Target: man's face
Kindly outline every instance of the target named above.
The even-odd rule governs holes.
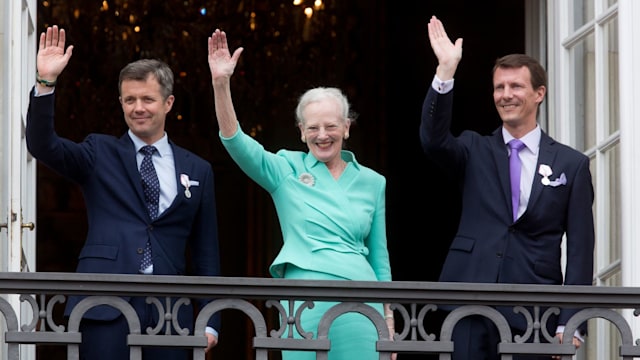
[[[499,114],[505,126],[512,127],[518,127],[522,126],[535,127],[538,105],[542,102],[547,89],[543,85],[537,89],[533,89],[531,82],[531,75],[529,69],[525,66],[518,68],[497,68],[493,77],[493,93],[494,103]]]
[[[131,80],[124,80],[121,84],[121,92],[120,101],[126,122],[129,128],[134,134],[147,143],[151,144],[161,138],[164,134],[166,114],[171,110],[174,100],[173,94],[166,99],[163,99],[160,89],[160,85],[154,75],[149,75],[145,81]]]

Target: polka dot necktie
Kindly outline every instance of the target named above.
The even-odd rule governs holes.
[[[140,167],[140,171],[141,175],[143,188],[148,211],[152,220],[155,220],[158,216],[160,188],[159,180],[154,166],[152,160],[152,154],[158,150],[154,146],[146,145],[139,150],[144,156],[143,160]],[[140,268],[141,271],[143,271],[152,265],[151,258],[151,246],[150,242],[147,242]]]

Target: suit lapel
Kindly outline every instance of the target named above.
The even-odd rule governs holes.
[[[131,182],[140,201],[142,208],[146,210],[146,206],[140,173],[137,165],[135,147],[131,139],[126,132],[120,139],[121,145],[118,149],[119,156],[124,166],[125,171]]]
[[[534,174],[534,177],[531,192],[529,199],[528,208],[533,208],[538,200],[544,186],[540,180],[541,180],[538,170],[541,164],[545,164],[553,168],[553,167],[557,152],[554,146],[555,141],[542,130],[541,137],[538,158]]]
[[[169,143],[172,148],[174,159],[175,174],[176,180],[177,192],[176,196],[170,206],[160,216],[167,215],[176,208],[185,197],[185,189],[181,182],[180,176],[181,174],[194,175],[189,172],[194,167],[190,166],[191,161],[189,153],[183,149],[177,146],[169,140]]]
[[[500,126],[493,134],[493,140],[491,143],[492,147],[493,159],[496,169],[496,173],[499,178],[500,183],[504,200],[506,204],[505,208],[511,210],[512,206],[511,201],[510,178],[509,171],[509,164],[508,153],[501,130]]]

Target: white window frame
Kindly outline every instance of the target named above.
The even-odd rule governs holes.
[[[554,90],[549,99],[549,133],[561,142],[574,146],[583,143],[571,113],[575,99],[572,87],[570,49],[573,44],[581,40],[583,35],[588,33],[593,34],[595,67],[595,85],[593,89],[595,95],[596,139],[595,145],[584,152],[595,160],[594,177],[596,200],[594,211],[596,226],[596,256],[594,266],[594,285],[603,285],[609,279],[616,276],[620,286],[640,286],[640,244],[638,237],[640,230],[640,147],[635,146],[640,138],[640,72],[636,69],[640,60],[640,2],[636,0],[593,0],[593,19],[574,31],[571,27],[574,0],[546,0],[549,7],[547,15],[548,23],[549,78],[550,88]],[[609,196],[610,182],[619,179],[620,202],[617,206],[619,215],[619,258],[615,259],[608,253],[611,246],[609,229],[617,224],[612,223]],[[599,346],[594,353],[583,355],[587,358],[607,358],[616,351],[606,330],[608,325],[597,323],[595,332],[590,337],[597,340]],[[618,98],[610,101],[608,89],[610,85],[605,65],[609,60],[607,52],[611,45],[618,49]],[[608,106],[617,107],[619,115],[619,130],[611,132],[607,130]],[[605,153],[615,145],[619,148],[619,165],[612,175]],[[617,19],[617,44],[607,44],[608,39],[603,27],[613,19]],[[640,322],[630,309],[622,313],[636,335],[640,332]]]
[[[36,249],[35,237],[36,205],[36,160],[27,153],[25,136],[26,118],[29,99],[29,91],[35,83],[36,46],[37,32],[36,26],[37,2],[33,0],[9,0],[0,2],[0,80],[0,155],[1,165],[0,180],[0,241],[0,271],[17,272],[35,271]],[[34,317],[31,306],[27,303],[21,302],[18,295],[10,294],[5,297],[18,316],[18,323],[24,323],[23,319],[30,319]],[[19,360],[35,359],[35,345],[26,344],[19,347]],[[0,360],[6,360],[8,355],[7,346],[3,341],[0,345]],[[7,330],[5,323],[0,320],[0,334]]]

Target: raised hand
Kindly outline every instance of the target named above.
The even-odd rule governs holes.
[[[37,56],[37,70],[40,78],[51,82],[55,81],[66,66],[72,55],[73,46],[72,45],[65,49],[66,35],[64,29],[59,29],[57,25],[47,28],[46,32],[41,33],[39,41],[39,46]]]
[[[428,30],[430,43],[439,63],[436,74],[440,80],[448,80],[452,79],[462,56],[462,47],[463,39],[459,38],[453,43],[448,36],[441,21],[434,16],[432,16],[428,25]]]
[[[233,73],[243,48],[241,47],[235,50],[232,57],[230,53],[225,32],[218,29],[216,29],[208,39],[208,61],[212,77],[212,80],[215,85],[216,80],[229,79]]]
[[[211,72],[216,116],[221,134],[225,137],[229,137],[236,133],[237,129],[237,116],[234,109],[231,95],[230,80],[243,49],[242,46],[235,50],[232,56],[230,55],[226,35],[222,30],[216,29],[208,39],[208,61]]]

